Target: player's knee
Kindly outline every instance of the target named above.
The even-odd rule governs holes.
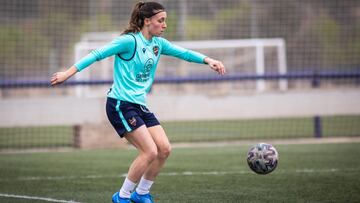
[[[170,155],[171,151],[172,150],[170,145],[166,145],[168,146],[163,147],[159,150],[158,157],[161,159],[165,159]]]
[[[144,154],[145,159],[150,163],[158,157],[158,153],[157,149],[152,149],[154,150],[149,150],[146,152]]]

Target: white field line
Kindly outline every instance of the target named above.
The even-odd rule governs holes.
[[[48,177],[38,176],[21,177],[10,179],[0,179],[0,182],[11,181],[40,181],[44,180],[57,181],[65,180],[80,179],[97,179],[110,178],[108,179],[117,178],[123,178],[128,175],[125,173],[118,175],[99,175],[77,176],[46,176]],[[233,175],[254,174],[250,169],[249,170],[229,171],[218,171],[196,172],[192,171],[176,172],[160,173],[159,176],[197,176],[201,175],[208,176]],[[349,172],[360,171],[360,168],[349,168],[345,170],[342,170],[334,168],[328,169],[300,169],[288,171],[284,170],[277,170],[273,173],[279,174],[294,173],[294,174],[299,173],[324,173]]]
[[[51,202],[69,203],[81,203],[79,202],[78,202],[70,200],[71,201],[63,200],[59,200],[51,198],[40,197],[34,196],[17,195],[11,194],[6,194],[0,193],[0,197],[4,197],[20,199],[24,199],[37,200]]]

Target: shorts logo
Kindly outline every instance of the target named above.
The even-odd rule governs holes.
[[[158,46],[154,46],[153,49],[153,53],[154,51],[155,56],[158,56],[159,47]]]
[[[136,126],[137,121],[136,121],[135,117],[132,117],[132,118],[128,120],[130,125],[135,126]]]

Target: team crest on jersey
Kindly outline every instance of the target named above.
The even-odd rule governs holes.
[[[135,126],[136,126],[136,124],[137,122],[135,117],[132,117],[132,118],[128,120],[130,125]]]
[[[153,53],[154,51],[155,56],[158,56],[159,47],[158,46],[154,46],[153,49]]]

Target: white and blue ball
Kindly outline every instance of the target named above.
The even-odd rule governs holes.
[[[247,155],[247,162],[251,170],[258,174],[262,174],[263,175],[267,174],[275,170],[278,164],[278,158],[279,158],[277,150],[271,144],[263,143],[258,143],[250,148]]]

